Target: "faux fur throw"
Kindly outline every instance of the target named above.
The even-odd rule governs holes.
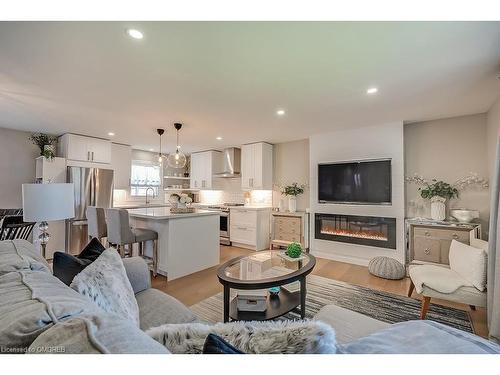
[[[175,354],[189,354],[202,353],[203,345],[209,333],[216,334],[240,350],[245,353],[262,354],[311,354],[336,353],[336,342],[334,330],[327,324],[317,321],[298,321],[288,320],[290,321],[243,322],[221,323],[210,325],[199,323],[175,324],[168,324],[149,329],[146,333],[164,346],[171,352]]]
[[[96,260],[74,277],[70,287],[90,299],[107,312],[115,314],[132,322],[139,327],[139,308],[131,285],[126,273],[123,262],[116,249],[109,248],[103,252]]]

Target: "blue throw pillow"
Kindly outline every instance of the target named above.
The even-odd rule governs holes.
[[[220,337],[214,334],[209,334],[206,339],[204,345],[202,354],[245,354],[230,344]]]

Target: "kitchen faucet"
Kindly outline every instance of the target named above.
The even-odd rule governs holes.
[[[145,199],[146,197],[146,205],[150,204],[150,200],[148,200],[148,190],[149,192],[150,188],[153,193],[152,197],[154,198],[155,194],[155,192],[153,188],[152,187],[148,187],[146,190]]]

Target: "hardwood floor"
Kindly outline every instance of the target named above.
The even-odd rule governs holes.
[[[409,279],[395,280],[388,280],[376,277],[370,274],[366,267],[319,258],[317,258],[317,264],[312,274],[371,288],[399,295],[406,296],[409,286]],[[218,266],[217,266],[168,282],[162,275],[152,280],[153,287],[161,290],[175,297],[188,306],[195,304],[223,290],[217,278],[216,274]],[[465,305],[434,299],[430,302],[469,311],[476,334],[487,338],[486,310],[482,308],[478,308],[474,311]],[[253,253],[253,251],[231,246],[221,246],[220,264],[238,256]],[[411,297],[421,299],[415,291]]]

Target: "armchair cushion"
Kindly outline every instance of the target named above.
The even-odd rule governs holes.
[[[449,255],[450,269],[454,271],[469,283],[481,291],[484,291],[486,286],[486,279],[487,257],[485,251],[472,246],[467,245],[452,239]]]

